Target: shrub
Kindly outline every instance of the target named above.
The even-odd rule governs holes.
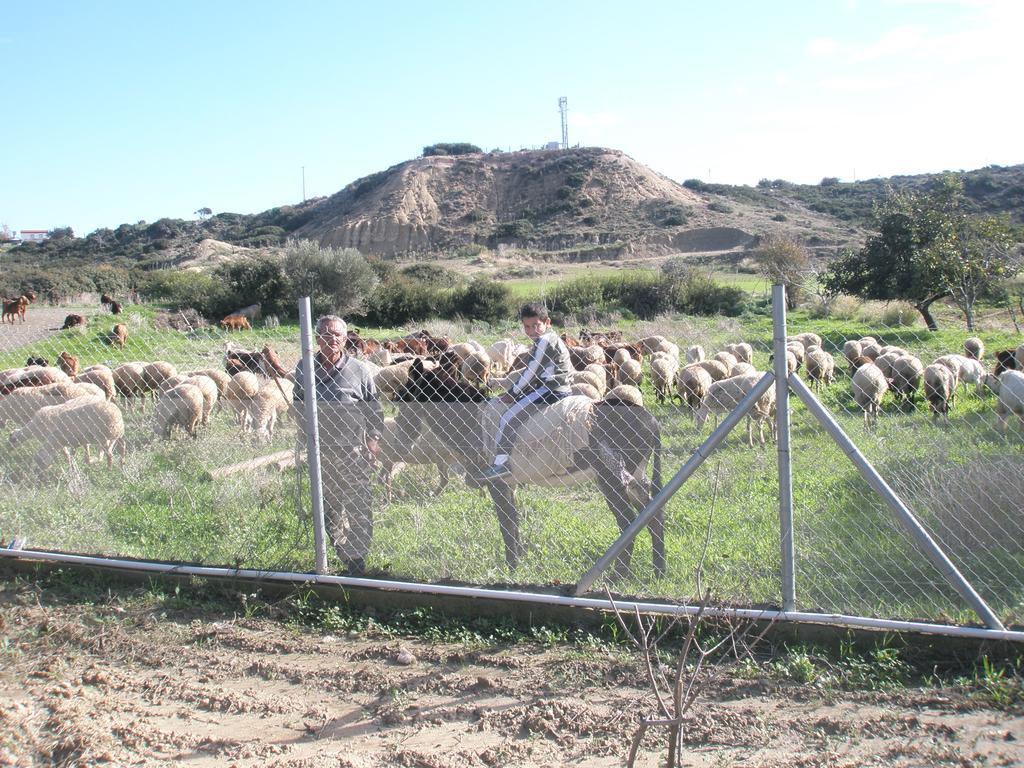
[[[460,316],[467,319],[485,321],[491,323],[504,321],[513,315],[515,309],[513,297],[507,285],[478,276],[467,286],[456,288],[449,296],[447,316]]]
[[[481,148],[470,143],[462,142],[457,143],[439,143],[424,147],[423,152],[423,157],[432,156],[461,155],[482,152]]]
[[[708,185],[704,182],[698,179],[692,178],[694,179],[688,179],[683,182],[683,186],[694,191],[701,192],[706,191]]]
[[[516,220],[504,223],[497,226],[494,231],[494,237],[497,239],[521,239],[530,237],[534,232],[534,227],[531,221],[525,218],[521,218]]]
[[[452,270],[439,265],[427,263],[417,263],[400,269],[400,274],[409,280],[421,282],[427,285],[436,287],[451,288],[459,281],[459,275]]]
[[[478,243],[469,243],[459,247],[455,253],[456,258],[469,259],[476,258],[482,254],[486,253],[488,249],[485,245]]]
[[[161,270],[147,274],[147,283],[143,288],[143,292],[154,299],[164,302],[173,310],[193,309],[205,315],[213,315],[212,308],[221,304],[225,286],[210,274],[195,271],[177,270]]]
[[[402,277],[398,277],[388,282],[379,285],[367,302],[367,308],[363,317],[366,322],[381,326],[396,326],[425,319],[437,315],[442,296],[438,290]]]
[[[774,221],[781,222],[787,221],[787,217],[781,213],[776,213],[770,218]]]
[[[233,261],[217,267],[213,273],[213,278],[219,282],[221,289],[208,302],[208,313],[214,317],[226,315],[243,306],[260,303],[264,314],[287,314],[293,316],[297,313],[296,303],[289,291],[289,281],[279,258],[268,256],[258,256]]]
[[[354,249],[321,248],[316,242],[300,239],[285,250],[284,267],[290,287],[290,297],[295,298],[305,295],[310,295],[314,314],[334,313],[342,315],[361,312],[367,299],[379,282],[374,269],[362,254]],[[264,305],[264,313],[269,310]]]
[[[882,324],[888,327],[909,327],[914,325],[920,316],[917,310],[909,304],[904,302],[890,302],[884,309],[881,314],[880,320]]]
[[[721,201],[714,201],[708,205],[709,210],[726,214],[733,212],[733,208],[726,203]]]

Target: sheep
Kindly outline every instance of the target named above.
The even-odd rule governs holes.
[[[985,371],[981,362],[977,359],[960,356],[960,371],[959,382],[966,387],[973,384],[977,390],[981,387],[985,375]]]
[[[604,402],[609,403],[621,403],[632,406],[643,407],[643,398],[640,389],[634,386],[627,384],[621,384],[616,386],[605,395]]]
[[[380,369],[373,376],[379,396],[383,398],[394,399],[398,393],[404,388],[408,381],[410,370],[416,358],[393,364]],[[438,365],[430,361],[423,361],[424,368],[428,370],[432,369]]]
[[[616,378],[616,385],[626,385],[639,388],[642,382],[643,374],[641,363],[632,359],[619,366]]]
[[[116,392],[129,403],[133,402],[134,398],[142,397],[142,410],[145,411],[145,393],[149,391],[144,375],[146,363],[142,362],[125,362],[113,369],[112,374]]]
[[[685,354],[686,363],[697,363],[705,360],[705,351],[701,345],[693,345],[688,347]]]
[[[753,349],[751,345],[744,342],[728,344],[723,349],[735,356],[737,362],[752,363],[753,357]]]
[[[663,335],[651,335],[639,340],[639,343],[646,353],[651,354],[659,349],[661,344],[668,341]]]
[[[468,383],[486,388],[491,372],[491,359],[486,351],[473,350],[462,362],[460,370],[462,378]]]
[[[605,390],[605,381],[603,375],[599,378],[592,370],[586,370],[582,371],[574,371],[569,374],[569,382],[570,386],[579,385],[585,385],[591,387],[600,394]]]
[[[597,386],[598,390],[602,395],[608,388],[608,372],[604,365],[598,364],[588,364],[583,370],[583,372],[588,372],[594,375],[596,382],[595,386]]]
[[[981,361],[984,357],[985,349],[984,343],[979,337],[969,337],[964,342],[964,346],[965,354],[968,358]]]
[[[49,362],[45,357],[37,356],[29,356],[26,361],[25,367],[34,366],[49,367]]]
[[[107,457],[108,467],[112,467],[114,447],[120,444],[122,466],[125,457],[124,422],[120,409],[100,396],[77,398],[64,404],[47,406],[38,410],[22,429],[16,430],[10,435],[10,444],[15,447],[31,437],[36,439],[42,444],[35,456],[36,463],[43,468],[49,466],[57,452],[63,451],[73,465],[72,449],[79,447],[86,447],[87,460],[91,461],[90,446],[100,446]]]
[[[86,368],[79,372],[75,379],[75,383],[90,383],[99,387],[103,392],[108,401],[112,401],[116,394],[116,390],[112,371],[107,365],[97,364]]]
[[[66,403],[82,397],[104,397],[103,391],[93,384],[72,382],[59,382],[37,387],[28,387],[20,388],[0,397],[0,426],[4,426],[8,422],[20,427],[29,421],[38,410],[44,407]]]
[[[948,366],[941,363],[934,363],[924,368],[924,392],[934,419],[941,415],[945,423],[949,423],[949,411],[953,404],[956,382],[955,376]]]
[[[417,464],[421,465],[434,464],[439,472],[439,485],[429,495],[439,495],[449,483],[449,466],[461,460],[459,454],[436,437],[426,425],[415,440],[401,429],[396,419],[387,416],[384,420],[379,442],[380,450],[376,458],[381,466],[380,476],[385,486],[385,498],[389,503],[393,497],[393,480],[397,473],[404,465]]]
[[[155,361],[145,365],[143,373],[143,380],[149,391],[155,391],[166,379],[177,374],[177,369],[173,364],[165,361]]]
[[[785,354],[787,375],[792,374],[798,370],[800,366],[797,358],[793,351],[787,348]],[[774,363],[775,356],[773,354],[769,356],[769,363]]]
[[[787,342],[786,347],[787,352],[792,353],[796,360],[796,370],[800,369],[804,362],[806,351],[805,347],[799,343]]]
[[[864,411],[864,425],[867,430],[877,424],[877,416],[880,410],[882,398],[888,389],[888,382],[880,369],[872,363],[866,363],[857,368],[851,380],[851,388],[855,402]]]
[[[882,372],[886,379],[891,381],[892,376],[891,373],[892,364],[902,355],[895,353],[887,352],[880,355],[875,359],[874,363]]]
[[[905,349],[896,345],[885,345],[880,347],[880,355],[890,354],[894,354],[898,356],[910,354]]]
[[[718,381],[727,378],[729,374],[729,368],[726,367],[725,364],[717,360],[707,360],[694,364],[706,370],[714,381]]]
[[[879,345],[878,339],[872,336],[863,336],[859,341],[862,347],[865,345]]]
[[[196,385],[185,383],[177,386],[163,393],[155,402],[153,430],[156,435],[165,439],[170,438],[173,428],[180,428],[193,438],[197,438],[197,428],[202,419],[204,402],[202,391]]]
[[[190,375],[185,378],[184,383],[192,384],[198,388],[203,396],[203,409],[200,424],[204,426],[208,424],[211,413],[219,398],[219,391],[217,383],[211,378],[205,375]]]
[[[621,348],[616,350],[612,357],[612,362],[617,366],[621,366],[627,362],[634,360],[629,350],[625,348]]]
[[[923,375],[924,367],[917,357],[910,355],[904,355],[896,359],[892,364],[890,374],[891,387],[895,397],[909,403],[913,408]]]
[[[56,367],[34,366],[28,366],[24,368],[8,369],[0,372],[0,394],[5,394],[19,388],[39,386],[56,383],[65,383],[71,380],[66,373]]]
[[[859,340],[847,340],[843,346],[843,354],[849,364],[851,375],[856,370],[853,364],[854,360],[861,356],[861,350],[862,346]]]
[[[232,413],[237,424],[242,427],[242,431],[248,431],[250,426],[249,417],[249,402],[260,390],[259,380],[256,375],[249,371],[242,371],[234,375],[225,390],[223,398],[229,409]]]
[[[819,388],[823,385],[831,385],[834,381],[835,362],[833,356],[819,347],[815,347],[807,353],[805,360],[805,369],[812,388]]]
[[[487,352],[492,364],[495,373],[500,375],[509,371],[516,356],[518,344],[510,338],[504,338],[495,342],[488,347]]]
[[[953,386],[954,392],[959,383],[961,368],[961,360],[967,359],[957,355],[944,355],[937,358],[932,362],[935,364],[941,364],[949,369],[953,376]]]
[[[651,361],[651,378],[657,402],[664,403],[667,397],[670,401],[673,397],[673,384],[679,367],[677,362],[670,355],[658,353]]]
[[[262,387],[255,395],[245,400],[245,421],[254,433],[257,441],[262,440],[268,442],[272,440],[274,431],[283,400],[282,394],[273,388]]]
[[[716,425],[719,415],[729,413],[736,409],[743,397],[752,390],[764,374],[756,373],[729,378],[711,384],[695,415],[695,421],[698,428],[702,427],[712,413],[716,415]],[[771,420],[775,405],[775,387],[769,387],[767,391],[756,401],[747,417],[747,441],[749,446],[753,446],[753,423],[757,421],[761,445],[765,444],[764,425]],[[772,423],[771,433],[774,440],[774,423]]]
[[[291,411],[291,405],[294,399],[294,383],[291,379],[285,378],[276,378],[261,384],[261,390],[266,389],[274,391],[279,395],[280,402],[277,405],[278,410],[277,415],[279,421],[283,420]]]
[[[725,351],[719,351],[712,359],[716,360],[724,364],[727,370],[731,369],[739,361],[736,356],[729,352]]]
[[[223,398],[228,387],[231,381],[231,375],[220,369],[198,369],[185,374],[190,377],[199,376],[204,376],[209,378],[216,384],[218,399]]]
[[[756,373],[758,372],[755,366],[746,362],[739,362],[730,369],[728,378]]]
[[[874,361],[880,356],[882,350],[882,346],[876,343],[864,343],[862,340],[861,349],[861,356],[867,357]]]
[[[787,337],[787,345],[791,342],[795,342],[799,343],[807,350],[809,347],[814,346],[822,347],[822,339],[820,335],[812,332],[806,332]]]
[[[676,375],[676,389],[681,400],[692,410],[696,410],[700,404],[714,380],[709,372],[698,364],[692,364],[681,369]]]
[[[1003,373],[999,378],[998,401],[996,409],[997,419],[997,429],[1005,434],[1008,428],[1008,422],[1011,414],[1016,414],[1020,422],[1024,426],[1024,373],[1017,371],[1011,370]]]
[[[128,336],[128,330],[126,324],[118,323],[107,333],[107,340],[110,345],[123,349],[126,344]]]
[[[666,340],[659,343],[655,349],[650,354],[664,353],[667,354],[678,363],[680,356],[680,349],[675,343]]]

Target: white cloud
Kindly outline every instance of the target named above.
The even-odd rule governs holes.
[[[625,117],[617,113],[605,112],[586,112],[569,110],[568,117],[570,125],[582,128],[604,128],[621,125],[625,122]]]
[[[830,56],[835,53],[840,49],[840,44],[836,39],[829,37],[819,37],[809,41],[806,46],[806,51],[808,55],[816,58]]]

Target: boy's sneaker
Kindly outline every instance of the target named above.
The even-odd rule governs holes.
[[[493,465],[484,470],[477,478],[481,483],[488,483],[508,479],[512,474],[511,466],[507,462],[500,465]]]

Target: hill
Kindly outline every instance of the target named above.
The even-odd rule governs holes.
[[[798,185],[782,180],[762,180],[756,187],[710,184],[695,179],[677,183],[614,149],[578,148],[565,150],[478,153],[416,158],[355,181],[333,195],[254,214],[220,213],[203,220],[164,219],[98,230],[80,238],[64,230],[45,243],[8,248],[4,255],[7,282],[27,268],[73,270],[101,265],[149,270],[172,267],[206,268],[228,258],[275,249],[291,238],[310,238],[326,245],[357,248],[367,255],[392,260],[463,255],[487,248],[500,252],[516,248],[548,261],[573,261],[635,259],[681,252],[739,256],[767,232],[780,232],[803,240],[817,255],[828,257],[844,247],[858,247],[873,204],[891,187],[927,188],[937,173],[844,183],[826,178],[818,185]],[[1024,222],[1024,165],[993,167],[963,173],[967,197],[978,212],[1008,212],[1018,224]]]

